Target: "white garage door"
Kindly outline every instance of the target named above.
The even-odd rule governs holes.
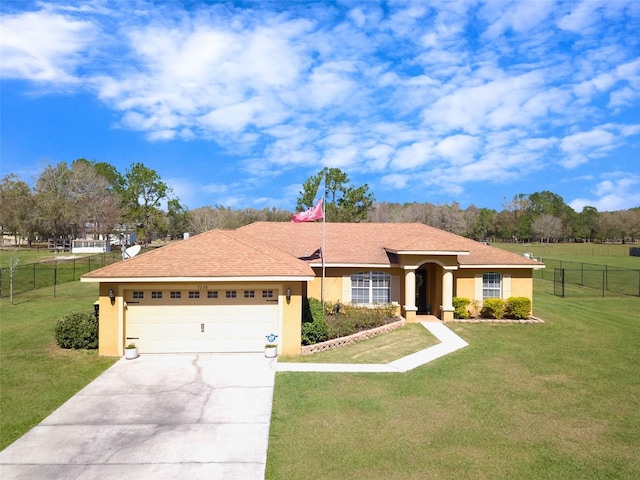
[[[127,306],[125,315],[126,343],[135,342],[141,353],[239,352],[256,352],[263,351],[267,335],[271,333],[278,335],[279,314],[277,291],[269,289],[252,290],[192,291],[169,290],[125,291]]]

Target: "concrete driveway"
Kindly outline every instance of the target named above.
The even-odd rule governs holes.
[[[134,360],[122,359],[25,435],[0,453],[0,476],[3,480],[16,479],[117,479],[127,478],[150,479],[180,478],[199,479],[264,479],[275,374],[264,354],[184,354],[180,355],[143,355]]]

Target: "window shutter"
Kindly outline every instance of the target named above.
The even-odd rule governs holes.
[[[349,276],[344,276],[342,280],[342,303],[347,304],[351,303],[352,298],[351,293],[351,277]]]
[[[483,275],[481,274],[476,274],[475,276],[474,289],[474,300],[475,300],[481,303],[483,302]]]
[[[504,274],[502,277],[502,290],[503,294],[502,298],[506,300],[507,299],[511,296],[511,275],[509,274]]]
[[[391,276],[391,281],[390,302],[397,302],[401,304],[404,302],[400,298],[400,276]]]

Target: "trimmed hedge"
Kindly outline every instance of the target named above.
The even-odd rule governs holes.
[[[529,317],[531,310],[532,303],[530,299],[526,297],[508,297],[506,305],[506,315],[508,318],[519,319],[525,319]]]
[[[471,302],[471,300],[467,298],[461,297],[454,297],[452,300],[452,304],[454,308],[454,319],[466,319],[470,317],[470,314],[467,307]]]
[[[325,309],[323,313],[321,301],[314,298],[304,298],[303,303],[303,316],[301,328],[301,345],[310,345],[328,340],[342,337],[387,324],[396,318],[396,307],[390,304],[368,307],[330,302],[325,302]]]
[[[303,298],[303,315],[301,329],[301,341],[302,345],[310,345],[328,340],[328,329],[322,309],[322,304],[318,299],[312,298]]]
[[[346,304],[339,304],[328,302],[326,305],[326,321],[329,333],[329,339],[333,339],[351,335],[361,331],[367,330],[387,324],[396,317],[396,307],[390,304],[386,305],[366,306],[362,306]],[[334,315],[336,305],[339,305],[339,313]]]
[[[500,319],[504,316],[506,309],[506,302],[499,298],[488,298],[484,300],[484,304],[481,312],[481,316],[487,318],[491,318]]]
[[[77,312],[72,312],[56,322],[55,333],[55,337],[56,341],[61,348],[70,349],[98,349],[98,322],[93,313]]]

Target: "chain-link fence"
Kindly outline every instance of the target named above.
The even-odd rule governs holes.
[[[77,280],[84,274],[101,267],[120,261],[122,257],[120,252],[112,252],[69,259],[41,262],[15,266],[12,271],[11,267],[0,268],[0,298],[10,297],[11,290],[14,296],[36,289],[53,286]]]
[[[554,294],[564,297],[572,295],[573,289],[566,289],[569,284],[591,290],[593,294],[604,296],[608,294],[619,294],[640,297],[640,269],[630,269],[614,266],[593,264],[578,262],[544,259],[546,268],[534,272],[534,276],[553,281],[554,285]]]

